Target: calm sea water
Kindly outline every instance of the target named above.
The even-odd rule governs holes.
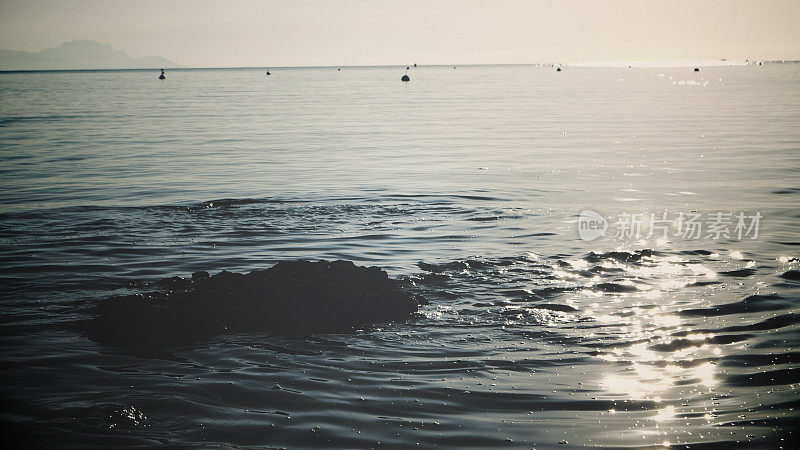
[[[520,66],[423,67],[410,70],[411,83],[399,82],[405,68],[327,68],[254,70],[172,70],[162,83],[149,71],[0,73],[0,256],[3,430],[49,447],[151,446],[162,443],[180,447],[432,447],[717,446],[797,447],[800,424],[800,283],[797,279],[800,251],[800,64],[688,68],[591,68]],[[86,339],[74,325],[87,316],[87,305],[118,293],[148,289],[155,280],[202,270],[247,271],[298,258],[347,259],[384,268],[430,300],[416,319],[352,332],[295,338],[266,333],[226,335],[200,345],[154,353],[132,353],[100,346]],[[647,233],[650,216],[731,213],[730,237],[683,236],[675,221],[666,236]],[[590,242],[578,237],[578,215],[587,208],[608,219],[607,236]],[[757,232],[738,238],[735,234],[736,215],[762,216]],[[642,235],[622,236],[625,214],[643,214]]]

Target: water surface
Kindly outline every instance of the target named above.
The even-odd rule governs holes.
[[[260,70],[172,70],[162,83],[148,71],[0,73],[0,282],[2,286],[2,419],[7,428],[34,435],[49,447],[167,444],[192,447],[483,447],[662,446],[666,445],[790,447],[798,445],[799,322],[800,168],[800,65],[769,65],[687,68],[595,68],[516,66],[421,67],[410,71],[411,83],[399,82],[403,69],[385,67],[273,69],[269,78]],[[195,346],[154,353],[132,353],[100,346],[86,339],[74,325],[86,317],[87,302],[100,301],[113,294],[152,289],[152,281],[202,270],[250,271],[295,258],[349,260],[382,267],[431,301],[414,320],[355,331],[302,338],[265,333],[226,335]],[[578,215],[588,208],[612,220],[623,213],[761,213],[759,238],[685,239],[679,235],[585,241],[577,234]]]

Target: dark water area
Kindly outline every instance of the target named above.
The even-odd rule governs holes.
[[[29,447],[62,448],[152,447],[229,448],[300,447],[373,448],[445,447],[798,448],[800,392],[800,158],[800,65],[684,68],[601,68],[514,66],[421,67],[410,71],[412,81],[402,84],[393,68],[283,69],[266,78],[261,70],[174,70],[161,82],[145,71],[0,74],[0,320],[2,423],[4,440],[26,439]],[[160,280],[201,271],[246,273],[296,259],[347,260],[384,269],[408,291],[429,301],[410,317],[339,331],[295,335],[271,329],[223,333],[196,343],[145,350],[119,348],[90,340],[79,324],[92,317],[93,306],[112,297],[156,290]],[[578,229],[587,209],[607,219],[608,233],[598,239],[584,240]],[[727,233],[714,237],[708,221],[717,213],[731,214]],[[705,227],[698,238],[683,232],[690,214],[701,214]],[[620,218],[642,214],[642,232],[625,234]],[[761,217],[758,229],[736,230],[738,216]],[[667,234],[649,233],[662,213],[672,220]]]

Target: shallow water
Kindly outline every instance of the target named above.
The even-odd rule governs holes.
[[[770,64],[762,66],[683,68],[565,68],[513,66],[424,67],[410,70],[411,82],[401,84],[397,68],[273,69],[269,79],[259,70],[172,70],[163,83],[148,71],[0,73],[0,282],[2,286],[2,417],[5,429],[32,435],[49,447],[167,444],[194,447],[484,447],[661,446],[665,445],[793,447],[798,443],[800,288],[799,164],[800,64]],[[266,333],[229,334],[195,346],[154,353],[132,353],[96,345],[76,330],[75,323],[86,317],[86,302],[148,288],[154,280],[200,270],[245,272],[296,258],[346,259],[382,267],[431,301],[413,321],[302,339]],[[578,215],[588,208],[614,221],[622,213],[762,214],[758,237],[690,239],[677,235],[583,241],[578,234]]]

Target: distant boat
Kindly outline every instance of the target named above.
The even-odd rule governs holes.
[[[165,80],[165,74],[164,69],[161,69],[161,73],[159,77],[157,77],[161,80]]]
[[[266,72],[267,77],[268,76],[272,74],[271,73],[268,69]]]

